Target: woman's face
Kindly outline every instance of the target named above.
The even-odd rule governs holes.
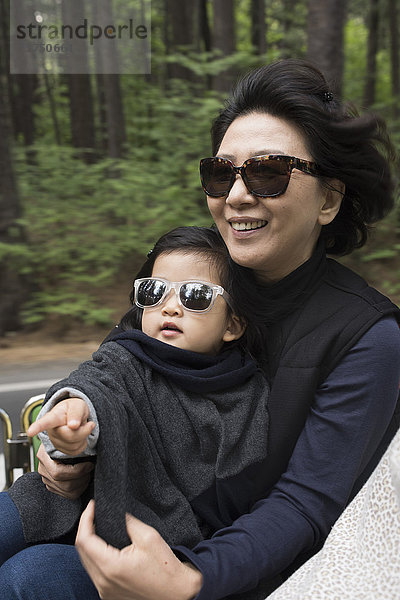
[[[307,260],[312,254],[319,236],[322,225],[331,221],[337,213],[340,203],[336,210],[332,210],[331,193],[314,177],[294,169],[286,192],[281,196],[269,198],[259,198],[249,193],[241,177],[237,174],[236,181],[226,198],[208,198],[209,209],[234,261],[239,264],[254,269],[260,279],[270,282],[280,280]],[[227,130],[217,154],[232,161],[235,165],[239,166],[250,157],[266,154],[284,154],[312,161],[313,159],[306,147],[302,134],[295,126],[284,120],[265,113],[253,113],[237,118]],[[239,229],[246,224],[250,229]]]

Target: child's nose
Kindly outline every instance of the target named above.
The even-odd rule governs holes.
[[[179,302],[175,290],[171,289],[171,290],[167,298],[165,299],[162,310],[162,314],[174,315],[181,315],[183,311],[182,307]]]

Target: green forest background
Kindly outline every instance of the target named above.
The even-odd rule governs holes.
[[[323,68],[335,93],[361,110],[374,110],[386,118],[394,144],[400,150],[399,0],[260,0],[152,0],[152,75],[9,75],[8,49],[9,13],[8,1],[0,0],[1,36],[0,95],[0,338],[18,330],[42,329],[59,336],[74,328],[96,327],[107,330],[128,307],[128,293],[136,270],[159,235],[177,225],[210,224],[211,220],[199,182],[198,159],[210,154],[210,125],[234,81],[247,70],[279,58],[304,56]],[[377,227],[368,246],[344,260],[395,301],[400,300],[400,209],[398,200],[394,213]],[[131,0],[96,0],[108,10],[117,13],[120,5],[128,6]],[[33,10],[33,2],[26,0],[27,11]]]

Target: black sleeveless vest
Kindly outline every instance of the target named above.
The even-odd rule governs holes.
[[[299,307],[273,325],[265,328],[265,342],[267,350],[267,371],[271,384],[271,394],[269,404],[270,417],[268,473],[270,487],[274,485],[285,471],[298,437],[302,430],[317,389],[349,350],[373,324],[386,315],[393,315],[400,324],[400,310],[387,298],[371,287],[357,274],[335,261],[323,257],[319,280],[313,284],[314,290]],[[379,447],[368,464],[364,465],[351,494],[349,500],[355,495],[374,469],[400,424],[400,402],[398,402],[391,422]]]

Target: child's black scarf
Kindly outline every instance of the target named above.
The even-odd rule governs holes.
[[[151,368],[158,372],[188,391],[216,392],[239,385],[248,379],[256,370],[256,365],[249,355],[243,352],[240,347],[231,345],[216,356],[196,353],[181,349],[151,338],[139,330],[130,330],[122,333],[118,333],[107,341],[113,341],[118,343]]]

